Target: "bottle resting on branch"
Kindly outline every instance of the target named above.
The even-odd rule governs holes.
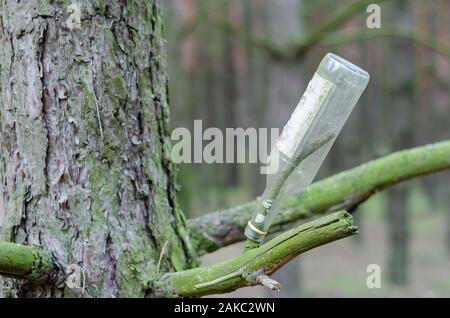
[[[344,59],[329,52],[323,59],[281,134],[269,157],[267,166],[270,170],[266,169],[267,181],[264,193],[258,200],[259,205],[245,229],[245,235],[250,240],[248,246],[257,245],[264,239],[274,218],[279,211],[282,203],[287,196],[300,192],[312,182],[327,154],[369,81],[369,74],[365,71]]]

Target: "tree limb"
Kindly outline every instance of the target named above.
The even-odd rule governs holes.
[[[39,246],[26,246],[8,242],[0,241],[0,274],[3,275],[12,277],[25,279],[35,284],[43,285],[48,284],[59,286],[65,281],[66,275],[63,268],[52,253]]]
[[[315,28],[304,36],[286,45],[282,46],[277,45],[271,41],[268,37],[249,33],[234,25],[228,21],[222,21],[220,25],[222,29],[240,36],[253,45],[265,51],[269,54],[276,58],[287,59],[301,58],[308,50],[319,44],[326,45],[341,45],[353,42],[368,40],[374,38],[383,37],[400,38],[408,40],[430,49],[436,53],[446,56],[450,56],[450,48],[436,38],[426,34],[422,34],[411,31],[397,29],[389,26],[384,26],[380,29],[373,29],[349,34],[343,33],[334,33],[335,30],[344,24],[369,4],[374,0],[368,1],[356,1],[334,15],[322,24]]]
[[[361,13],[365,13],[365,8],[370,4],[375,2],[372,0],[357,0],[338,12],[333,15],[325,22],[306,34],[305,38],[302,39],[291,53],[287,54],[287,57],[291,56],[294,57],[300,57],[310,48],[314,46],[323,40],[330,35],[330,32],[334,31],[338,28],[343,25],[348,21],[354,16]],[[381,0],[377,2],[379,3],[387,0]]]
[[[299,39],[294,39],[290,44],[281,46],[274,43],[267,37],[254,34],[245,31],[226,19],[221,21],[220,27],[228,32],[231,32],[244,37],[245,40],[264,50],[274,57],[276,58],[287,59],[300,58],[310,49],[324,40],[334,31],[343,25],[352,18],[357,15],[365,12],[365,8],[370,4],[374,2],[373,0],[357,0],[333,14],[326,21],[314,28]],[[379,0],[378,3],[382,2],[387,0]]]
[[[450,140],[397,152],[340,173],[312,184],[301,193],[288,198],[283,206],[282,210],[275,220],[270,231],[274,232],[284,228],[299,220],[319,214],[345,209],[351,211],[376,192],[405,180],[450,168]],[[237,207],[221,210],[192,219],[188,220],[192,241],[199,255],[214,251],[220,248],[245,239],[243,231],[254,210],[257,206],[257,199]]]
[[[382,29],[370,30],[352,33],[325,33],[318,36],[314,34],[305,37],[284,47],[275,46],[267,37],[246,36],[252,44],[266,51],[274,57],[284,59],[291,59],[300,58],[310,49],[316,45],[336,46],[361,41],[384,37],[405,39],[432,50],[436,53],[445,56],[450,56],[450,48],[435,37],[425,34],[421,34],[416,32],[387,27],[383,27]]]
[[[245,252],[239,256],[221,263],[162,275],[158,281],[154,284],[153,289],[162,296],[167,296],[169,290],[171,296],[192,297],[229,292],[242,287],[262,284],[272,289],[279,289],[279,284],[268,277],[278,269],[298,255],[316,247],[357,233],[357,229],[352,222],[352,216],[343,210],[297,227],[278,236],[257,248]]]
[[[368,40],[379,37],[390,37],[404,39],[414,42],[419,45],[423,46],[439,54],[450,57],[450,47],[439,41],[437,38],[423,34],[415,33],[417,32],[405,31],[388,27],[384,27],[380,29],[358,32],[350,34],[334,34],[323,41],[322,44],[329,45],[340,45],[359,41]]]

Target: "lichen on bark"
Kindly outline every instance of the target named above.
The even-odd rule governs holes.
[[[175,200],[175,171],[171,162],[168,126],[167,78],[159,1],[78,1],[81,9],[81,28],[71,29],[66,25],[69,1],[1,1],[0,48],[0,88],[2,104],[0,111],[1,134],[0,177],[0,239],[19,243],[43,246],[65,264],[79,264],[88,277],[86,296],[143,296],[149,293],[149,286],[156,273],[156,262],[161,258],[161,271],[183,270],[195,264],[195,254],[191,249],[184,218]],[[64,290],[48,287],[34,287],[20,280],[0,278],[2,289],[20,296],[64,296]],[[167,242],[167,249],[161,257],[162,246]]]

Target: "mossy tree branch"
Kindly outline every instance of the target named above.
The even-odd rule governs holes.
[[[300,194],[288,198],[280,214],[275,220],[272,232],[286,228],[297,221],[311,216],[343,209],[352,210],[376,192],[404,180],[450,168],[450,140],[394,153],[348,170],[311,185]],[[218,264],[175,273],[164,274],[155,286],[157,291],[162,292],[164,283],[174,290],[176,296],[197,296],[230,291],[240,287],[253,285],[263,282],[276,288],[276,284],[265,276],[271,274],[285,263],[297,255],[322,244],[353,234],[355,230],[347,213],[339,212],[288,231],[258,248],[248,251],[237,258]],[[37,246],[27,246],[0,241],[0,274],[25,279],[37,284],[51,284],[58,285],[64,282],[66,275],[63,268],[52,253]],[[244,239],[243,231],[256,205],[256,201],[252,201],[241,206],[209,214],[189,221],[191,236],[199,254],[205,253]]]
[[[311,216],[344,209],[351,211],[370,197],[376,192],[396,184],[404,180],[428,174],[450,168],[450,140],[398,152],[364,164],[312,184],[301,193],[288,198],[282,208],[281,212],[276,218],[270,231],[275,232],[290,226],[297,221]],[[244,239],[243,231],[254,210],[258,206],[257,199],[243,205],[210,213],[188,221],[195,247],[200,255],[213,251]]]
[[[8,242],[0,241],[0,274],[3,275],[12,277],[25,279],[35,284],[43,285],[48,284],[59,286],[65,281],[66,275],[64,269],[53,254],[39,246],[26,246]]]
[[[249,250],[237,257],[218,264],[172,273],[163,274],[153,287],[158,296],[166,296],[197,297],[206,295],[230,292],[241,287],[263,284],[272,289],[279,289],[279,284],[268,277],[278,269],[298,255],[318,246],[355,234],[357,229],[352,222],[352,216],[343,210],[289,230],[257,248]]]

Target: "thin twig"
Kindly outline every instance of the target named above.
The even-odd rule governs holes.
[[[160,270],[160,266],[162,261],[163,256],[165,253],[167,247],[169,243],[168,239],[164,244],[160,254],[159,257],[157,264],[156,270],[156,274],[158,274]]]
[[[94,95],[96,106],[97,119],[98,119],[99,126],[101,138],[103,141],[103,130],[100,116],[99,105],[95,91],[94,90]]]
[[[214,286],[219,284],[225,281],[239,276],[243,274],[244,270],[244,268],[242,268],[238,270],[229,274],[219,277],[216,279],[203,283],[194,285],[194,289],[199,289]]]
[[[97,95],[95,88],[94,86],[93,91],[93,93],[95,101],[96,107],[96,112],[99,125],[99,128],[102,141],[103,139],[103,129],[101,121],[99,106]],[[93,73],[94,81],[95,82],[96,77],[96,73],[95,69],[93,69]]]

